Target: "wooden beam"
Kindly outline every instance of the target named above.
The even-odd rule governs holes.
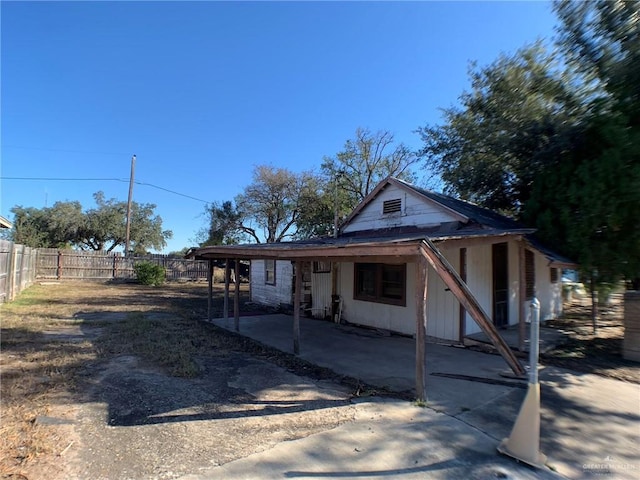
[[[527,328],[526,323],[526,281],[525,258],[525,240],[518,241],[518,255],[519,275],[518,279],[519,285],[518,301],[519,309],[518,340],[519,351],[523,352],[525,347],[526,333]]]
[[[213,260],[209,260],[208,265],[208,294],[207,313],[207,317],[208,321],[212,321],[212,313],[213,279],[213,270],[214,272]]]
[[[226,257],[225,262],[225,270],[224,274],[225,278],[224,298],[224,302],[223,311],[225,320],[229,320],[229,298],[230,270],[229,265],[230,259]]]
[[[467,280],[467,247],[462,247],[459,251],[459,266],[461,280],[466,284]],[[463,305],[461,303],[459,306],[459,340],[462,344],[466,335],[466,311]]]
[[[497,331],[490,318],[483,309],[477,300],[448,261],[430,240],[424,238],[422,251],[424,256],[458,300],[466,309],[478,325],[491,341],[496,348],[516,375],[524,375],[525,371],[523,367],[512,351]]]
[[[294,304],[293,327],[293,347],[295,355],[300,353],[300,311],[301,301],[302,279],[302,261],[299,260],[295,261],[294,268],[295,281],[294,288]]]
[[[235,283],[234,300],[234,323],[235,331],[239,332],[239,323],[240,313],[239,304],[240,286],[239,265],[239,261],[236,259],[234,262],[234,279]]]
[[[256,248],[256,245],[240,245],[204,247],[198,250],[197,257],[202,259],[217,258],[250,259],[309,260],[320,258],[336,258],[343,262],[345,258],[368,257],[391,257],[414,256],[419,253],[420,239],[396,242],[390,241],[367,242],[335,245],[307,245],[298,247],[291,245],[275,247],[267,246]]]
[[[427,397],[426,390],[427,363],[426,354],[427,303],[428,265],[423,257],[419,257],[415,263],[416,269],[416,292],[415,296],[416,308],[416,335],[415,339],[416,343],[416,397],[418,401],[426,401]]]

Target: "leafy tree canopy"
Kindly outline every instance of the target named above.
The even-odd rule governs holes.
[[[519,50],[514,56],[503,55],[487,67],[479,68],[473,63],[470,69],[471,91],[460,95],[461,106],[443,110],[444,124],[434,126],[430,125],[417,129],[424,143],[423,154],[431,167],[441,175],[447,193],[517,217],[522,207],[529,197],[534,179],[538,171],[559,151],[566,148],[568,135],[580,120],[585,108],[581,101],[580,91],[576,89],[569,72],[559,70],[558,61],[554,54],[547,53],[540,43]]]
[[[125,243],[127,203],[113,199],[106,200],[102,191],[93,194],[97,206],[83,212],[80,202],[56,202],[53,206],[40,209],[17,206],[12,209],[14,216],[14,241],[33,247],[59,248],[64,247],[77,247],[81,249],[103,250],[109,252]],[[162,230],[162,218],[154,214],[155,205],[133,202],[130,232],[131,244],[131,251],[136,254],[146,253],[147,249],[162,249],[166,244],[166,240],[172,237],[172,231]]]
[[[623,275],[629,278],[640,278],[640,231],[637,220],[637,207],[640,201],[640,3],[618,0],[580,1],[564,0],[553,3],[559,19],[557,50],[549,52],[540,43],[522,49],[512,56],[504,55],[488,67],[471,69],[471,91],[462,94],[459,106],[444,110],[444,124],[419,128],[428,163],[441,173],[448,192],[488,207],[508,213],[538,227],[538,235],[559,251],[579,262],[584,275],[593,284],[616,281]]]

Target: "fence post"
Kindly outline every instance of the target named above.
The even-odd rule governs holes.
[[[15,243],[11,242],[10,254],[8,261],[8,272],[6,286],[6,297],[7,301],[13,301],[13,287],[15,272],[14,273],[15,267],[15,262],[14,258],[15,248]]]
[[[62,277],[63,266],[62,255],[63,255],[61,250],[58,250],[57,267],[57,272],[56,276],[59,281]]]
[[[118,257],[117,252],[115,252],[113,257],[113,261],[112,278],[115,279],[117,278],[117,261]]]

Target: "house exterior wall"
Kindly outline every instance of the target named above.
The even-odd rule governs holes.
[[[426,332],[428,336],[446,340],[457,341],[459,337],[459,302],[433,268],[429,267],[428,272],[427,299],[427,327]],[[460,272],[460,248],[451,249],[440,248],[441,252],[453,267],[456,271]],[[414,290],[410,296],[414,297]]]
[[[406,306],[400,306],[354,299],[354,264],[350,262],[340,264],[338,290],[343,300],[343,306],[342,317],[351,323],[373,327],[409,335],[415,335],[416,313],[415,293],[416,289],[416,263],[407,263],[406,274]],[[428,300],[427,309],[427,335],[442,339],[457,341],[459,337],[459,303],[434,270],[429,266],[427,293]],[[459,266],[459,248],[449,250],[441,249],[442,253],[457,270]]]
[[[407,263],[406,273],[407,277],[406,281],[407,291],[406,297],[407,301],[406,307],[358,300],[354,299],[354,262],[340,263],[338,278],[338,291],[343,301],[342,318],[352,323],[411,335],[415,334],[415,324],[416,314],[414,297],[415,287],[415,264]]]
[[[265,284],[265,264],[264,260],[255,260],[251,262],[251,301],[258,303],[277,307],[281,305],[291,305],[292,301],[292,288],[293,268],[290,261],[276,261],[276,266],[275,285]]]
[[[489,244],[467,248],[467,285],[487,314],[491,317],[493,316],[493,285],[492,262],[492,246]],[[465,315],[465,334],[467,335],[480,332],[481,330],[468,312]]]
[[[552,283],[549,262],[545,256],[535,251],[535,285],[537,298],[540,302],[540,321],[550,320],[558,317],[562,312],[561,271],[558,271],[557,279],[557,283]]]
[[[447,212],[441,207],[426,199],[394,186],[390,185],[368,204],[362,210],[348,225],[343,228],[343,232],[348,233],[357,231],[397,227],[402,226],[431,226],[458,220],[455,215]],[[383,215],[383,202],[399,198],[403,201],[401,211]]]

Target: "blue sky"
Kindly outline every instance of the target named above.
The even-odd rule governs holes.
[[[263,163],[298,171],[318,169],[323,157],[338,153],[358,127],[393,131],[397,140],[417,149],[421,144],[415,128],[441,121],[441,108],[452,106],[469,83],[467,73],[470,60],[486,66],[502,52],[511,53],[539,38],[550,39],[556,22],[549,2],[42,2],[1,2],[1,146],[0,215],[10,218],[12,206],[51,207],[56,201],[77,200],[86,208],[94,207],[92,194],[101,189],[108,198],[127,199],[131,156],[137,154],[135,180],[209,202],[231,199],[250,183],[253,167]],[[144,185],[134,186],[134,201],[156,204],[164,226],[175,233],[164,252],[192,246],[196,231],[204,226],[203,202]],[[122,181],[11,180],[3,177],[86,178],[114,178]]]

